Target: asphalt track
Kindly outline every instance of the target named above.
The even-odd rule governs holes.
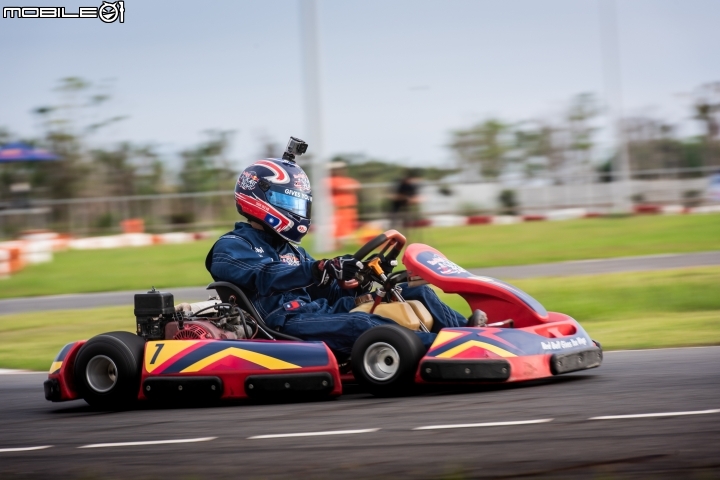
[[[528,265],[471,269],[474,274],[495,277],[502,279],[515,279],[548,276],[566,276],[624,272],[658,270],[714,265],[720,265],[720,251],[711,251],[683,254],[671,254],[576,261]],[[82,294],[74,294],[0,300],[0,314],[20,313],[34,311],[78,309],[111,306],[125,306],[133,304],[134,294],[139,291],[124,291]],[[173,293],[176,300],[183,301],[200,301],[206,299],[209,293],[204,287],[164,288],[158,287]]]
[[[147,407],[132,412],[93,412],[83,401],[54,404],[43,400],[42,374],[0,375],[0,477],[4,479],[37,478],[278,478],[536,478],[718,478],[720,474],[720,347],[608,352],[601,368],[533,383],[460,391],[428,391],[404,398],[379,399],[354,390],[335,401],[268,404],[243,404],[198,408]]]

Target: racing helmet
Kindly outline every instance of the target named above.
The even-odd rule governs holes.
[[[312,192],[309,180],[303,169],[286,155],[284,159],[270,158],[257,161],[243,170],[239,177],[235,186],[236,211],[250,220],[256,221],[275,232],[286,241],[298,244],[307,233],[311,223]]]

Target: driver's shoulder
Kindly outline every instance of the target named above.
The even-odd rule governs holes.
[[[302,256],[305,260],[312,261],[316,260],[304,249],[304,248],[296,244],[293,248],[297,250]]]
[[[213,247],[216,252],[239,252],[246,251],[255,253],[267,250],[267,244],[259,236],[252,235],[253,231],[238,231],[237,229],[223,235],[218,238]]]

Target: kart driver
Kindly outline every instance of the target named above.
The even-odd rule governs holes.
[[[362,264],[348,254],[329,259],[315,260],[299,244],[310,228],[312,199],[310,183],[306,174],[294,161],[294,156],[305,152],[308,145],[292,136],[283,159],[266,159],[255,162],[241,173],[235,186],[236,209],[248,222],[236,222],[234,230],[221,236],[212,247],[206,258],[206,267],[216,281],[227,281],[241,287],[270,328],[302,339],[323,341],[336,353],[349,355],[356,339],[369,328],[385,324],[395,324],[392,320],[373,314],[349,311],[355,308],[354,296],[365,293],[362,287],[352,290],[343,290],[336,281],[353,279]],[[408,300],[421,300],[434,319],[433,332],[447,327],[480,326],[484,320],[484,314],[478,310],[468,320],[444,304],[429,286],[412,287],[402,284],[402,296]],[[433,343],[436,333],[417,332],[427,349]]]

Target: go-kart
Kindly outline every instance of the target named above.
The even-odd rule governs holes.
[[[427,244],[409,244],[402,259],[407,270],[394,272],[400,252],[405,248],[406,237],[391,229],[368,242],[353,255],[363,266],[354,280],[341,282],[341,287],[349,289],[372,283],[374,292],[356,297],[357,310],[375,313],[394,320],[397,324],[378,326],[363,333],[356,340],[349,359],[337,356],[322,342],[303,341],[268,327],[243,290],[228,282],[213,282],[206,288],[217,291],[217,296],[206,302],[175,305],[172,294],[155,290],[134,296],[137,333],[111,332],[65,345],[53,363],[44,386],[47,400],[62,401],[82,398],[92,405],[103,407],[124,407],[137,400],[213,400],[296,396],[329,397],[342,394],[343,383],[355,382],[379,396],[402,393],[414,384],[475,384],[526,381],[596,367],[602,363],[602,350],[571,316],[548,311],[536,300],[518,288],[494,278],[473,275]],[[432,331],[434,319],[420,302],[403,300],[401,284],[414,285],[430,284],[445,292],[462,296],[473,310],[481,309],[488,317],[484,327],[442,328],[428,351],[414,331]]]

